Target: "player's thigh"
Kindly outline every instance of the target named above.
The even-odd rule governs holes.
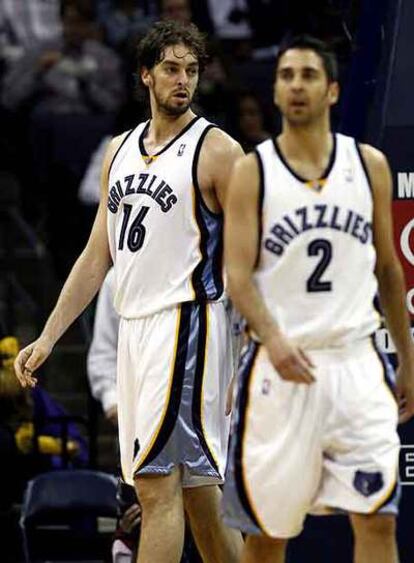
[[[322,463],[322,455],[320,439],[323,422],[323,411],[319,403],[324,398],[317,386],[306,386],[283,381],[269,362],[266,350],[251,343],[243,358],[239,383],[236,411],[234,415],[229,463],[226,478],[224,505],[228,523],[250,534],[255,528],[272,537],[293,537],[300,532],[306,514],[319,485]],[[247,521],[254,523],[251,528]]]

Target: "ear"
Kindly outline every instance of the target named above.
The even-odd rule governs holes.
[[[329,86],[328,96],[330,104],[330,105],[334,105],[338,102],[340,90],[338,82],[332,82]]]
[[[276,85],[276,81],[275,79],[273,86],[273,102],[276,107],[279,107],[279,103],[277,91]]]
[[[141,70],[141,79],[143,84],[147,87],[149,87],[151,83],[152,78],[149,70],[145,67],[144,66]]]

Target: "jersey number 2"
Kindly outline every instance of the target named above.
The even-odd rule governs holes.
[[[148,212],[149,207],[145,206],[142,206],[139,211],[136,217],[130,226],[127,238],[127,245],[130,251],[135,252],[141,248],[144,242],[146,231],[146,229],[142,222]],[[123,251],[124,247],[124,244],[129,221],[132,209],[132,205],[128,204],[123,204],[123,218],[120,235],[118,249]]]
[[[320,259],[315,269],[307,281],[307,292],[328,292],[332,290],[332,283],[329,281],[322,281],[322,277],[330,262],[332,257],[332,246],[330,241],[325,239],[315,239],[308,245],[308,256],[320,256]]]

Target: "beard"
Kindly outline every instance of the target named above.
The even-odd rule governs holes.
[[[157,100],[158,109],[166,115],[171,116],[179,116],[184,114],[190,108],[191,101],[186,102],[185,104],[177,105],[170,103],[166,101]]]
[[[164,99],[158,95],[154,88],[154,96],[157,106],[160,111],[166,115],[171,116],[178,116],[182,115],[187,112],[192,102],[192,98],[188,98],[185,103],[180,103],[178,104],[168,100],[169,99]]]

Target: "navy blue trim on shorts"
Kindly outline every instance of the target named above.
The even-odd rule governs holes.
[[[373,347],[382,365],[384,374],[384,380],[386,384],[398,404],[396,389],[395,380],[393,379],[392,372],[393,374],[392,368],[389,362],[384,355],[379,349],[375,340],[375,336],[373,333],[370,337]]]
[[[153,461],[162,451],[167,443],[174,429],[180,408],[188,346],[191,322],[192,302],[181,304],[181,314],[180,323],[178,331],[178,339],[174,366],[172,386],[165,417],[158,434],[152,447],[145,458],[136,470],[138,472]]]
[[[260,345],[252,340],[250,344],[252,348],[251,355],[243,369],[240,391],[238,399],[237,410],[239,414],[239,419],[235,434],[234,465],[234,477],[238,495],[243,508],[246,513],[257,528],[261,530],[261,526],[257,519],[248,497],[244,481],[242,466],[244,437],[246,422],[246,416],[249,400],[249,389],[253,370],[253,366],[257,357]]]
[[[216,472],[219,474],[219,469],[207,443],[204,434],[201,421],[202,409],[202,395],[203,377],[205,377],[205,368],[207,337],[207,304],[200,304],[198,315],[199,326],[198,333],[197,356],[194,378],[194,386],[192,408],[192,416],[193,424],[201,446],[209,462]]]

